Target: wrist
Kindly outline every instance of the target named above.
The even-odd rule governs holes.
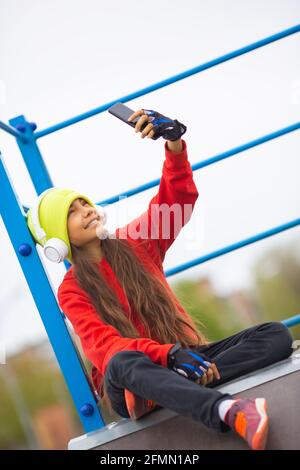
[[[181,139],[177,139],[179,140],[172,141],[168,140],[167,142],[167,146],[169,150],[176,153],[177,152],[182,152],[183,148],[183,144]]]
[[[175,359],[175,355],[181,348],[181,343],[177,340],[173,347],[169,350],[167,357],[167,365],[168,367],[172,367],[174,363]]]

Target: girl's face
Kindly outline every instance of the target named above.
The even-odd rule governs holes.
[[[67,225],[69,237],[70,242],[77,247],[81,247],[94,240],[97,239],[96,228],[100,222],[100,216],[97,211],[94,207],[90,206],[88,202],[81,198],[74,200],[69,209],[67,221]],[[98,219],[92,224],[88,225],[94,218]]]

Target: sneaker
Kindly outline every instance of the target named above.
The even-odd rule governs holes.
[[[239,398],[234,402],[225,415],[225,422],[243,438],[244,438],[252,450],[264,450],[266,444],[268,432],[268,423],[269,419],[267,415],[267,407],[265,398]]]
[[[127,408],[129,414],[131,419],[136,420],[147,414],[155,409],[159,407],[153,400],[147,400],[135,394],[129,390],[125,388],[124,391],[124,395]]]

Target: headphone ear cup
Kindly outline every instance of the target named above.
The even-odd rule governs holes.
[[[101,223],[104,225],[106,224],[107,220],[107,213],[103,207],[101,206],[97,206],[96,208],[97,212],[99,215],[101,219]]]
[[[61,262],[67,257],[68,253],[68,248],[66,244],[63,240],[56,238],[50,238],[45,244],[43,248],[44,248],[44,253],[47,259],[48,259],[53,262],[59,263]]]

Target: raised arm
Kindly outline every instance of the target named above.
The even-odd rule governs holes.
[[[163,165],[161,178],[157,194],[150,201],[147,211],[117,231],[124,238],[147,238],[151,243],[151,247],[157,248],[163,262],[167,250],[172,244],[185,224],[190,220],[195,204],[199,194],[193,178],[193,173],[188,159],[186,142],[181,139],[177,141],[167,141],[164,146],[165,150],[165,159]],[[171,146],[175,151],[170,150]]]
[[[158,192],[151,200],[148,209],[148,219],[153,229],[156,234],[162,260],[163,261],[166,252],[172,244],[185,224],[190,220],[196,201],[199,195],[196,185],[193,178],[193,173],[188,159],[186,142],[182,139],[179,143],[167,141],[165,145],[165,160],[163,166],[161,179]],[[174,149],[181,143],[182,147],[181,151],[173,151],[169,148],[173,144]]]

